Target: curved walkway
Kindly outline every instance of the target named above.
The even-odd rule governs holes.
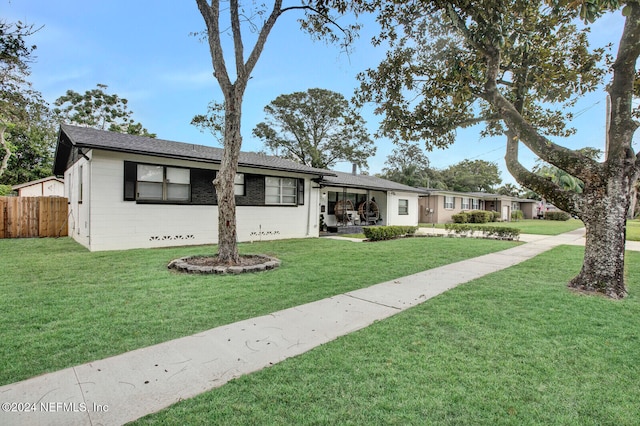
[[[558,236],[523,236],[522,240],[529,242],[510,249],[451,264],[369,287],[266,315],[223,326],[190,336],[144,348],[0,387],[0,425],[119,425],[160,410],[179,401],[221,386],[232,379],[267,367],[396,314],[466,282],[520,263],[561,244],[582,244],[584,228]]]

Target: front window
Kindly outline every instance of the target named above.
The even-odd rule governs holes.
[[[471,201],[472,205],[472,209],[475,210],[479,210],[480,208],[480,200],[478,199],[472,199]]]
[[[190,198],[190,169],[151,165],[137,164],[137,200],[188,202]]]
[[[297,198],[298,186],[297,179],[293,178],[288,178],[266,177],[265,182],[265,203],[270,204],[297,205]]]
[[[454,197],[452,196],[445,196],[444,203],[444,208],[447,209],[454,209],[455,204],[454,203]]]
[[[399,207],[398,214],[401,215],[407,215],[409,214],[408,209],[408,200],[404,199],[399,199]]]
[[[470,199],[468,198],[464,198],[463,196],[461,206],[462,210],[469,210],[470,206]]]
[[[238,196],[244,196],[245,194],[245,178],[244,174],[238,173],[235,175],[234,182],[234,194]]]

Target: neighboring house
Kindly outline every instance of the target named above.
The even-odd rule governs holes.
[[[92,251],[218,243],[218,213],[217,198],[212,183],[220,166],[223,149],[142,137],[62,124],[59,134],[54,163],[54,175],[65,175],[66,195],[69,199],[69,235]],[[330,209],[329,199],[323,204],[321,198],[333,193],[356,194],[359,200],[375,196],[384,224],[418,224],[418,196],[422,191],[373,177],[352,175],[313,168],[276,157],[244,152],[240,154],[236,179],[237,231],[238,241],[249,241],[312,237],[319,236],[321,205]]]
[[[422,188],[426,194],[420,197],[420,223],[449,223],[453,221],[452,216],[463,211],[478,210],[484,210],[500,212],[502,221],[511,221],[511,213],[515,210],[521,210],[525,219],[531,219],[536,217],[537,201],[508,196],[478,192],[467,193],[436,189]]]
[[[64,188],[64,180],[54,176],[53,176],[13,186],[12,190],[18,192],[18,196],[23,197],[56,196],[63,197],[65,193]]]

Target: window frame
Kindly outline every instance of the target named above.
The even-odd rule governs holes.
[[[455,209],[455,196],[446,196],[445,194],[444,199],[444,209],[451,210]],[[449,199],[451,200],[449,203]]]
[[[191,188],[191,169],[187,167],[183,167],[168,165],[141,163],[135,163],[135,170],[136,172],[134,198],[136,202],[141,203],[172,204],[190,204],[192,199]],[[140,166],[145,167],[153,167],[162,168],[162,182],[154,181],[140,180],[139,172]],[[140,183],[145,184],[154,184],[161,185],[161,198],[140,197]],[[187,172],[189,183],[173,183],[168,179],[169,169],[182,171],[186,170]],[[170,185],[178,185],[186,188],[188,194],[187,198],[170,198],[169,194],[170,190]]]
[[[409,215],[409,200],[407,199],[398,199],[398,215]]]
[[[265,176],[265,205],[270,206],[295,206],[299,205],[299,196],[300,190],[299,179],[290,177],[270,176]],[[275,194],[269,193],[269,188],[277,188],[277,193]],[[283,202],[286,196],[288,198],[293,197],[293,202]],[[268,197],[278,197],[278,201],[270,201]],[[292,184],[284,186],[283,183],[288,180]],[[273,180],[277,180],[279,184],[275,185],[272,184]],[[284,189],[291,191],[292,189],[292,193],[287,193],[282,190]]]
[[[470,198],[468,197],[462,197],[461,200],[461,209],[464,210],[469,210],[470,208],[471,203],[470,202]]]
[[[236,173],[235,177],[234,178],[234,195],[237,196],[245,196],[246,194],[246,185],[245,174],[243,173]]]

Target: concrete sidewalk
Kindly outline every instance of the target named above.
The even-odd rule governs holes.
[[[535,236],[531,242],[506,250],[455,263],[376,285],[259,317],[223,326],[190,336],[40,376],[0,387],[0,425],[119,425],[160,410],[174,403],[220,386],[232,379],[267,367],[396,314],[466,282],[517,264],[561,244],[578,244],[583,239],[584,228],[554,237]]]

